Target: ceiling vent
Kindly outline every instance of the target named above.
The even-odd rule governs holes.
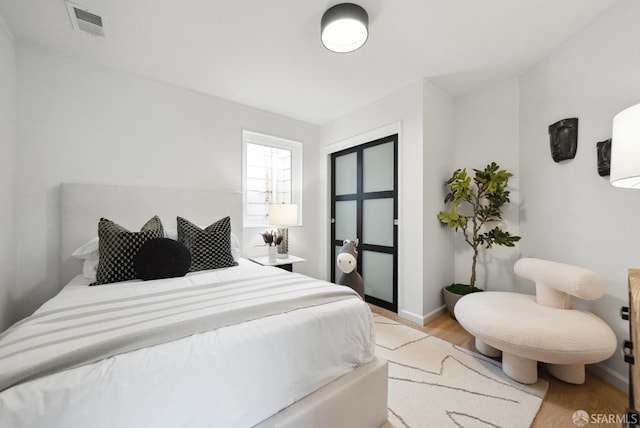
[[[67,1],[66,3],[69,15],[74,29],[76,30],[85,32],[97,37],[105,38],[104,18],[98,13],[80,5],[72,3]]]

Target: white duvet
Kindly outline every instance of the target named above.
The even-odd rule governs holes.
[[[354,368],[372,360],[374,351],[372,319],[368,306],[359,299],[349,299],[328,304],[301,309],[246,322],[108,358],[97,362],[21,383],[0,393],[0,427],[67,427],[248,427],[256,424]],[[169,286],[185,286],[185,280],[137,281],[87,288],[88,281],[79,276],[36,312],[81,303],[100,294],[104,299],[162,290]],[[188,283],[195,284],[265,276],[280,271],[241,260],[239,266],[191,274]]]

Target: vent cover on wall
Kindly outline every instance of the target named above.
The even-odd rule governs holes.
[[[67,1],[66,4],[71,21],[74,29],[85,32],[98,37],[105,37],[104,18],[94,11],[91,11],[86,7]]]

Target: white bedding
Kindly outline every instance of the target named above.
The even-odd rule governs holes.
[[[320,387],[373,358],[375,342],[373,336],[372,319],[368,306],[358,299],[349,299],[323,305],[300,309],[195,335],[168,343],[122,354],[101,361],[21,383],[0,393],[0,427],[172,427],[249,427],[261,421]],[[239,266],[190,274],[189,281],[166,280],[142,282],[129,282],[88,288],[89,281],[79,275],[55,297],[40,308],[36,313],[72,304],[83,304],[89,299],[121,297],[162,290],[169,286],[184,286],[244,278],[259,277],[282,271],[257,265],[241,258]]]

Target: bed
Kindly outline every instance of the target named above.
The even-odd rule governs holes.
[[[141,225],[150,215],[157,214],[169,230],[177,215],[189,216],[196,224],[208,224],[219,217],[230,216],[234,234],[241,238],[241,198],[240,193],[78,184],[61,185],[62,232],[61,243],[61,280],[67,285],[28,319],[0,334],[0,427],[246,427],[323,426],[376,427],[387,421],[387,363],[375,358],[371,315],[367,305],[338,286],[276,268],[260,266],[238,257],[236,266],[192,272],[183,277],[147,281],[133,280],[89,287],[92,280],[82,275],[82,262],[71,257],[74,250],[95,236],[99,217],[111,217],[132,230]]]

